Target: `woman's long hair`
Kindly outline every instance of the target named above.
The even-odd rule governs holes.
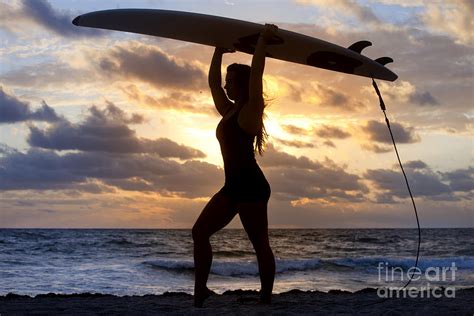
[[[243,88],[238,91],[243,94],[242,98],[246,103],[249,99],[249,85],[250,79],[251,67],[247,65],[234,63],[227,67],[227,72],[233,72],[236,74],[235,77],[237,84]],[[254,151],[263,156],[264,149],[268,136],[264,124],[264,119],[265,115],[263,110],[260,119],[261,121],[260,128],[256,135],[256,138],[254,146]],[[264,110],[267,104],[266,100],[264,99]],[[261,98],[264,98],[263,94]]]

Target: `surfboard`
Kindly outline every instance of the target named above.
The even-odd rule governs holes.
[[[151,9],[115,9],[88,13],[75,18],[72,23],[77,26],[114,30],[143,34],[174,39],[217,47],[227,48],[246,53],[253,54],[258,37],[263,28],[263,24],[216,16],[187,12]],[[391,81],[396,80],[398,76],[384,65],[394,61],[389,57],[383,57],[373,60],[361,54],[362,50],[372,44],[368,41],[359,41],[346,48],[323,40],[287,30],[279,29],[275,38],[268,43],[266,53],[268,57],[349,74]]]

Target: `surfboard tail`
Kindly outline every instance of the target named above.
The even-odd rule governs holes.
[[[82,16],[77,16],[77,17],[73,19],[72,24],[76,25],[77,26],[81,25],[80,24],[79,22],[81,17]]]

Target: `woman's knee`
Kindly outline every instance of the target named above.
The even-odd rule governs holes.
[[[210,236],[200,225],[195,224],[192,229],[192,237],[194,242],[206,241],[209,240]]]

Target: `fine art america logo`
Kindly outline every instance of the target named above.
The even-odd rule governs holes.
[[[377,291],[377,296],[385,298],[407,298],[427,298],[431,297],[438,298],[444,297],[455,298],[455,287],[446,287],[432,286],[432,283],[451,282],[455,282],[457,269],[455,262],[451,262],[451,266],[446,267],[428,267],[423,271],[417,267],[411,267],[406,270],[402,267],[398,266],[391,266],[386,262],[379,262],[377,269],[378,271],[378,282],[380,283],[384,281],[387,283],[400,282],[407,282],[411,278],[413,282],[420,281],[424,286],[416,286],[408,287],[400,291],[400,287],[379,287]]]

